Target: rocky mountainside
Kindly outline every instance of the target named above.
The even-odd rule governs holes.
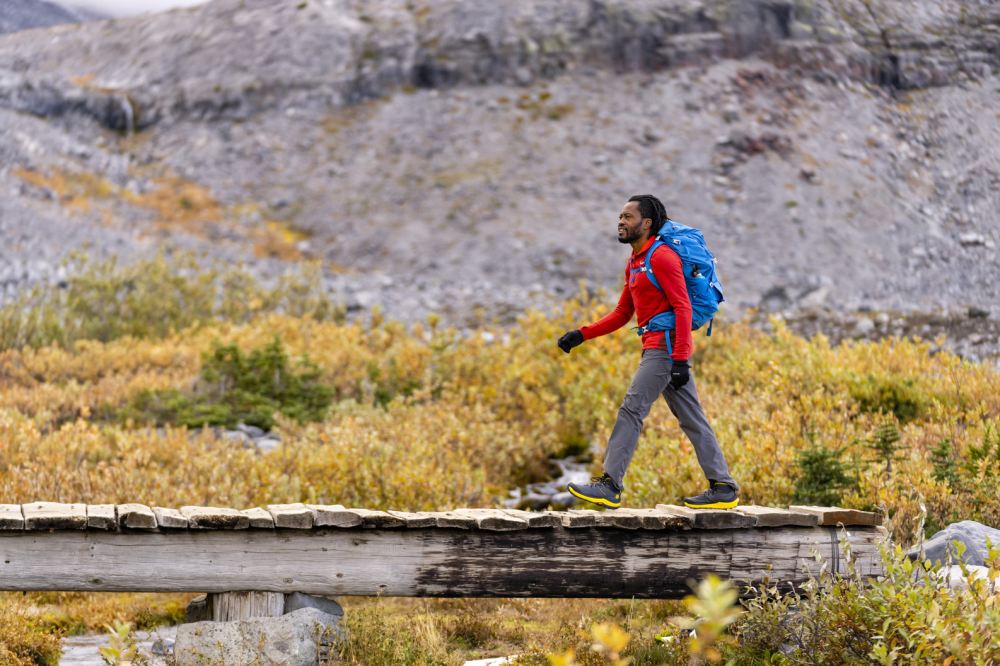
[[[26,29],[78,22],[82,19],[77,14],[58,5],[44,0],[4,0],[0,7],[0,34],[14,32]]]
[[[218,0],[156,15],[32,30],[0,37],[0,230],[0,289],[5,295],[36,279],[59,279],[56,258],[75,247],[139,257],[161,242],[198,248],[223,261],[248,261],[270,274],[301,258],[323,259],[331,289],[361,309],[380,302],[390,315],[411,318],[436,309],[460,322],[496,318],[576,292],[580,280],[617,290],[626,251],[614,239],[616,215],[629,194],[658,194],[675,220],[701,227],[718,256],[730,306],[788,313],[817,312],[835,322],[858,310],[977,312],[961,329],[991,341],[1000,313],[1000,113],[1000,4],[987,0],[540,0],[530,3],[478,0]]]

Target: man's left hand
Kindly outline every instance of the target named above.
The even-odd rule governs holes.
[[[684,386],[690,380],[690,367],[687,360],[682,361],[674,360],[673,359],[670,372],[670,386],[676,390]]]

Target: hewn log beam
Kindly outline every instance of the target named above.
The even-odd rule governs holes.
[[[245,590],[336,595],[508,597],[615,597],[674,598],[689,593],[688,581],[712,573],[741,582],[756,582],[767,576],[773,581],[788,584],[803,583],[823,562],[844,572],[847,560],[839,545],[840,532],[834,527],[780,527],[700,530],[651,530],[599,526],[498,531],[467,529],[296,528],[217,530],[176,530],[152,532],[62,530],[0,532],[0,590],[218,592]],[[881,573],[877,544],[886,534],[881,527],[847,527],[845,532],[862,576]],[[474,522],[480,517],[460,516]]]

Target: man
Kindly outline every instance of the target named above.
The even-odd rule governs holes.
[[[634,453],[644,419],[651,405],[661,393],[694,447],[699,463],[709,482],[709,489],[695,497],[684,497],[684,505],[693,508],[732,508],[737,506],[739,486],[730,474],[724,456],[699,402],[689,363],[692,346],[691,324],[692,312],[679,255],[664,245],[652,254],[649,264],[663,290],[657,289],[644,272],[646,254],[667,217],[663,204],[653,195],[637,195],[630,198],[619,215],[618,241],[632,246],[632,252],[626,267],[624,288],[614,311],[592,324],[564,334],[557,344],[566,353],[583,342],[618,330],[635,314],[641,329],[655,315],[672,309],[676,319],[676,328],[666,333],[647,331],[642,335],[642,358],[630,387],[624,398],[608,443],[603,465],[605,473],[590,484],[569,484],[568,489],[576,497],[611,508],[620,507],[624,475]],[[668,353],[665,334],[670,335],[672,353]]]

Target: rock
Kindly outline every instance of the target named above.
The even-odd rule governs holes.
[[[550,502],[550,496],[534,493],[530,493],[519,499],[518,501],[517,508],[524,509],[541,510],[548,506]]]
[[[247,434],[250,438],[257,438],[261,437],[265,434],[264,430],[256,426],[251,425],[247,425],[241,422],[237,425],[235,429]]]
[[[225,430],[220,433],[222,438],[231,441],[242,444],[244,446],[248,447],[253,445],[253,440],[249,435],[241,430]]]
[[[965,590],[969,588],[969,579],[988,581],[990,580],[990,570],[988,567],[976,565],[966,565],[964,573],[960,565],[942,566],[936,573],[937,577],[946,582],[949,588],[956,590]],[[992,593],[1000,593],[1000,581],[993,584]]]
[[[208,603],[206,594],[201,594],[190,601],[185,611],[185,623],[191,623],[203,621],[211,619],[211,608]]]
[[[280,439],[273,437],[263,437],[258,439],[254,440],[254,444],[260,451],[270,451],[277,447],[280,443]]]
[[[175,641],[173,639],[165,638],[157,638],[152,644],[150,650],[153,655],[162,656],[173,654]]]
[[[332,644],[340,635],[339,616],[330,615],[316,608],[306,607],[278,617],[225,622],[205,621],[182,625],[178,628],[174,650],[176,666],[196,666],[207,663],[232,664],[266,663],[287,666],[313,666],[327,658]]]
[[[988,310],[974,306],[970,306],[967,311],[967,316],[971,319],[985,319],[989,318],[990,314]]]
[[[547,495],[550,496],[558,492],[558,489],[553,482],[540,482],[527,485],[527,490],[529,494]]]
[[[343,615],[343,609],[335,600],[323,597],[297,592],[284,594],[284,613],[287,614],[303,608],[314,608],[323,612],[329,615],[339,617]]]
[[[875,322],[870,318],[866,317],[862,317],[855,322],[854,327],[856,335],[863,336],[870,334],[875,328]]]
[[[577,498],[567,491],[567,492],[558,493],[552,496],[550,500],[550,504],[554,509],[558,509],[571,507],[578,503],[578,498]]]
[[[986,540],[989,539],[994,547],[1000,547],[1000,530],[969,520],[951,524],[934,535],[924,543],[924,559],[947,564],[949,555],[957,560],[957,553],[953,542],[958,541],[965,544],[966,548],[960,559],[968,565],[984,566],[988,555]],[[919,549],[915,547],[907,551],[907,556],[915,561],[919,556]]]
[[[829,295],[829,289],[825,287],[819,287],[807,292],[804,296],[800,297],[798,304],[800,308],[819,308],[825,304]]]
[[[776,285],[767,290],[762,296],[758,307],[765,312],[775,312],[786,309],[792,303],[792,299],[786,287],[781,285]]]
[[[959,242],[964,246],[968,247],[981,246],[985,246],[987,242],[986,238],[981,234],[973,232],[959,234]]]
[[[801,167],[799,173],[799,177],[803,180],[811,184],[819,184],[821,182],[815,169],[805,167]]]

